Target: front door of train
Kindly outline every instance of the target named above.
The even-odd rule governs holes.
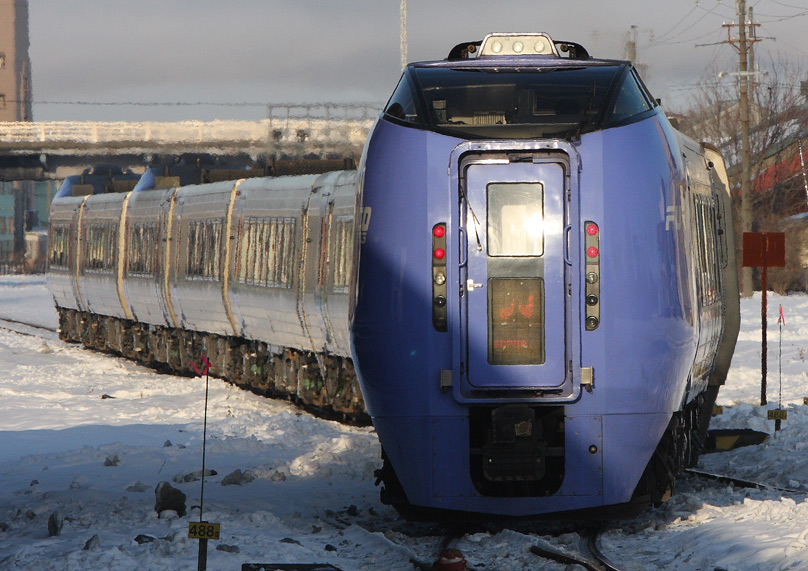
[[[459,182],[461,257],[465,256],[465,268],[461,267],[463,294],[461,301],[461,380],[466,391],[539,390],[558,393],[571,382],[571,372],[568,367],[570,334],[567,309],[569,273],[568,252],[567,166],[564,162],[537,154],[517,156],[498,155],[494,158],[478,155],[461,163]]]

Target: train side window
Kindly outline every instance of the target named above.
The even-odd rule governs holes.
[[[350,272],[353,256],[353,230],[354,226],[352,217],[341,217],[336,220],[334,232],[332,265],[333,281],[333,290],[336,292],[346,292],[350,284],[351,270]]]
[[[254,275],[255,269],[255,260],[258,253],[258,249],[255,245],[258,228],[253,219],[245,219],[241,227],[238,261],[238,269],[237,274],[240,283],[250,283],[250,277]]]
[[[716,302],[720,296],[721,283],[720,278],[720,268],[716,242],[717,238],[715,221],[716,211],[715,205],[703,196],[695,196],[694,202],[696,241],[696,277],[699,302],[702,307],[710,305]]]
[[[282,252],[278,271],[275,277],[274,283],[287,287],[291,287],[292,283],[292,264],[294,252],[295,234],[295,218],[287,218],[280,222],[282,226],[281,241],[278,245],[278,251]]]
[[[333,207],[333,202],[329,206],[329,213],[323,216],[321,221],[319,250],[318,279],[317,283],[320,288],[325,288],[327,284],[327,276],[331,262],[330,256],[331,250],[330,236],[331,226],[333,219],[333,215],[331,211]]]
[[[115,222],[89,224],[85,233],[82,269],[100,273],[110,273],[114,270],[116,259],[116,250],[115,246],[118,226]]]
[[[700,299],[701,306],[705,306],[709,304],[708,299],[708,293],[709,287],[707,271],[707,267],[706,236],[704,218],[704,208],[700,199],[696,200],[696,216],[697,220],[696,224],[698,245],[698,253],[697,257],[698,263],[698,268]]]
[[[715,225],[716,209],[714,203],[708,201],[705,205],[705,220],[706,226],[705,230],[707,235],[708,272],[710,280],[711,304],[718,300],[721,286],[720,277],[720,267],[718,258],[716,224]]]
[[[216,281],[220,280],[221,260],[221,248],[222,222],[218,219],[191,221],[189,225],[188,243],[186,269],[186,278],[191,279],[200,279]]]
[[[130,231],[127,252],[127,273],[129,274],[147,277],[156,275],[156,264],[158,252],[157,235],[157,224],[153,222],[146,223],[134,223]]]
[[[250,279],[255,283],[266,285],[268,278],[268,266],[267,261],[269,254],[268,247],[272,226],[271,221],[265,220],[255,220],[251,225],[251,239],[254,246],[252,249],[250,260]]]
[[[321,229],[320,261],[318,275],[318,283],[321,288],[326,288],[330,291],[339,293],[346,292],[350,284],[350,265],[352,261],[353,231],[354,225],[352,216],[342,216],[335,218],[330,214],[323,218]]]
[[[260,247],[266,252],[266,258],[264,264],[264,280],[257,282],[263,285],[277,285],[275,279],[280,273],[280,269],[283,264],[283,251],[278,249],[282,244],[282,230],[281,221],[277,218],[271,218],[263,222],[266,226],[266,231],[263,235],[263,242]]]
[[[67,269],[68,263],[69,226],[53,226],[50,242],[50,249],[49,264],[51,268]]]
[[[237,275],[240,283],[269,287],[281,287],[290,288],[292,284],[291,280],[294,249],[295,218],[271,217],[269,218],[246,218],[243,224],[239,246]]]
[[[632,73],[636,81],[645,97],[652,107],[656,107],[659,105],[659,101],[653,96],[648,88],[640,76],[634,68]]]

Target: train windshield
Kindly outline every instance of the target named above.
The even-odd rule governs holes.
[[[403,77],[385,110],[387,116],[411,125],[466,138],[567,138],[644,117],[653,107],[653,101],[636,76],[625,64],[582,67],[528,68],[520,69],[480,68],[410,67]]]

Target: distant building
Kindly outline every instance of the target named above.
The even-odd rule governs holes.
[[[27,0],[6,0],[0,4],[0,121],[32,121],[32,104],[31,65],[29,55],[29,12]]]

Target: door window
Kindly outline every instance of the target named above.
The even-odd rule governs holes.
[[[542,256],[544,248],[544,217],[542,199],[543,186],[539,183],[490,183],[487,188],[487,209],[488,217],[487,234],[488,256]]]

